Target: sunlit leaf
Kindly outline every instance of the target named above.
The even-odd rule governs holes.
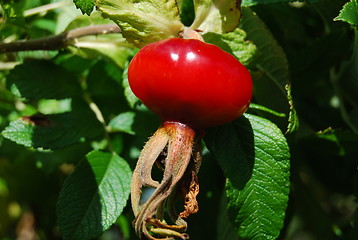
[[[130,193],[131,170],[126,161],[117,155],[96,151],[91,151],[86,157],[76,168],[74,172],[67,179],[59,196],[57,207],[57,213],[60,230],[63,235],[64,239],[71,239],[76,240],[91,239],[98,236],[112,225],[123,211]]]
[[[245,116],[240,118],[233,123],[213,128],[208,131],[205,140],[208,146],[229,180],[226,185],[226,193],[228,201],[228,205],[229,215],[237,232],[242,240],[259,240],[268,239],[273,240],[277,238],[283,225],[288,198],[290,182],[289,176],[290,160],[290,155],[288,146],[285,138],[280,130],[274,124],[267,120],[253,115],[245,114]]]
[[[177,37],[180,31],[182,31],[184,26],[180,21],[178,7],[175,0],[160,0],[152,1],[148,0],[140,1],[136,1],[132,0],[128,1],[122,0],[96,0],[96,7],[102,12],[105,17],[109,18],[119,25],[123,32],[123,36],[127,39],[127,41],[138,47],[141,47],[147,44],[163,39],[171,37]]]
[[[194,0],[195,17],[194,21],[190,27],[192,29],[198,29],[201,31],[207,32],[224,33],[232,31],[236,28],[239,23],[241,15],[240,5],[241,1],[233,0]]]
[[[356,0],[351,0],[351,1],[345,4],[339,14],[335,19],[336,20],[338,20],[346,22],[352,25],[353,26],[358,27],[358,1]]]
[[[24,146],[37,148],[52,149],[63,148],[82,141],[96,137],[103,134],[103,128],[92,111],[85,105],[81,103],[81,104],[72,105],[72,111],[59,114],[46,115],[38,114],[31,116],[25,116],[20,119],[11,122],[1,133],[4,137]]]
[[[229,52],[229,53],[238,58],[241,63],[247,67],[249,67],[254,62],[257,51],[255,44],[251,41],[246,40],[247,34],[241,29],[237,28],[232,32],[224,34],[210,33],[204,34],[203,37],[206,42],[215,44],[225,51]]]
[[[90,15],[91,13],[94,9],[95,3],[94,5],[94,0],[73,0],[77,8],[79,8],[82,12],[84,14]]]

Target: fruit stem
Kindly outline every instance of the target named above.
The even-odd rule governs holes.
[[[187,27],[184,27],[184,30],[180,33],[180,37],[184,39],[195,39],[199,40],[203,42],[205,42],[203,38],[199,32],[199,31],[191,29]]]
[[[185,233],[187,225],[183,218],[187,217],[191,214],[197,212],[198,208],[196,199],[199,189],[197,178],[197,173],[199,169],[201,161],[200,137],[197,137],[196,131],[184,124],[176,122],[164,122],[146,144],[142,151],[133,174],[131,194],[132,207],[134,212],[135,218],[133,224],[138,235],[148,239],[171,239],[167,238],[174,235],[179,236],[183,239],[189,238]],[[152,179],[152,170],[156,163],[163,166],[163,174],[162,178],[159,182]],[[147,187],[155,188],[154,192],[145,203],[141,203],[142,189]],[[184,203],[184,211],[179,214],[176,213],[175,204],[177,197],[183,195]],[[166,224],[164,211],[166,210],[173,225]],[[165,159],[160,158],[166,155]]]

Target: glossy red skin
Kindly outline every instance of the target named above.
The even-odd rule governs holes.
[[[179,122],[198,129],[203,129],[228,122],[237,118],[247,110],[252,97],[252,81],[249,71],[235,58],[214,45],[205,43],[198,40],[190,39],[171,38],[150,44],[142,48],[131,61],[128,72],[129,84],[134,94],[152,111],[165,121]]]

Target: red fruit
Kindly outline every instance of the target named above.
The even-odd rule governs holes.
[[[252,95],[252,81],[249,71],[233,56],[214,45],[205,43],[201,41],[192,39],[171,38],[150,44],[142,48],[131,61],[128,72],[128,77],[130,86],[135,95],[152,111],[165,121],[179,122],[197,129],[202,129],[232,121],[244,113],[247,109],[250,103]]]

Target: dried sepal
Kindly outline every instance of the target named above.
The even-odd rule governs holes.
[[[136,233],[144,239],[173,239],[175,238],[188,239],[188,235],[185,232],[187,228],[187,223],[183,218],[187,217],[191,214],[197,212],[198,208],[196,197],[199,191],[197,176],[201,161],[200,137],[197,136],[194,130],[184,124],[165,122],[155,133],[145,145],[139,158],[132,179],[132,207],[135,215],[135,219],[133,223]],[[140,202],[142,193],[142,189],[148,187],[155,188],[154,192],[144,204]],[[163,176],[160,182],[153,180],[152,175],[152,169],[158,165],[163,171]],[[175,202],[181,198],[184,200],[184,211],[178,214],[175,208]],[[171,224],[167,224],[165,220],[165,209],[169,216]]]

